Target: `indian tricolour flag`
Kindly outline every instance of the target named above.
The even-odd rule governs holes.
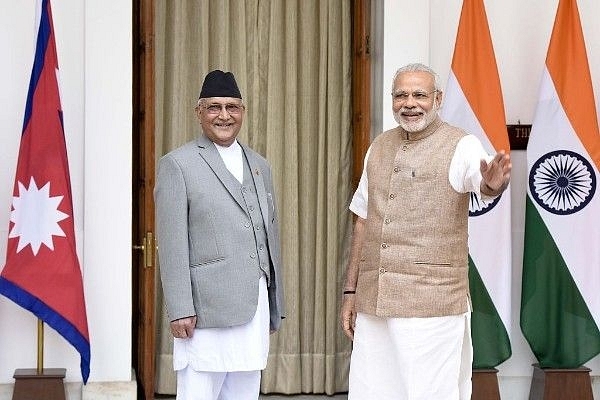
[[[474,356],[473,368],[490,368],[498,365],[512,355],[507,329],[510,325],[511,299],[511,204],[509,187],[501,196],[491,201],[484,201],[471,194],[469,225],[469,279],[473,311],[472,316],[472,332]],[[501,88],[483,0],[464,0],[459,23],[451,70],[444,98],[444,104],[441,115],[444,120],[478,137],[489,155],[501,150],[509,151],[509,144]]]
[[[600,159],[600,136],[591,79],[576,0],[560,0],[541,81],[539,98],[527,149],[528,179],[521,307],[521,328],[541,367],[562,368],[579,367],[600,352],[600,333],[598,327],[600,316],[600,200],[597,188]]]

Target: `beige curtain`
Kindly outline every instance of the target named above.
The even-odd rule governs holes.
[[[272,164],[281,223],[285,294],[287,305],[287,317],[280,332],[272,335],[268,367],[263,373],[261,389],[264,393],[333,393],[346,391],[349,359],[351,345],[339,328],[338,317],[341,289],[351,227],[351,216],[347,209],[351,194],[351,2],[346,0],[222,0],[187,1],[156,0],[156,151],[157,157],[194,138],[200,132],[193,112],[203,75],[216,68],[234,72],[247,107],[247,114],[239,138],[267,158]],[[160,297],[157,360],[157,393],[175,393],[175,380],[172,370],[172,344]]]

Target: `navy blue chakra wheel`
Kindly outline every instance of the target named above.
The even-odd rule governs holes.
[[[566,150],[559,150],[545,154],[534,163],[529,173],[529,188],[532,196],[538,204],[548,212],[559,215],[568,215],[579,211],[585,207],[593,197],[596,189],[596,178],[594,169],[588,160],[577,153]]]
[[[469,209],[469,216],[472,217],[483,215],[493,209],[499,201],[502,195],[499,196],[492,199],[484,200],[482,198],[478,198],[475,193],[471,192],[470,194]]]

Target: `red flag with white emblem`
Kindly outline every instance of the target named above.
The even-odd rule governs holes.
[[[84,297],[82,275],[76,251],[70,178],[57,76],[58,65],[50,1],[42,0],[35,57],[29,86],[15,180],[9,226],[6,263],[0,275],[0,293],[31,312],[62,335],[80,353],[82,378],[87,383],[90,369],[90,346]]]

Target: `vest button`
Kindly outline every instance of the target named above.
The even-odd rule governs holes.
[[[382,243],[381,246],[383,249],[387,248],[388,247],[387,243]]]
[[[256,256],[253,252],[251,255],[250,253],[250,258],[254,259],[255,257],[256,259]]]
[[[386,272],[385,268],[381,267],[379,270],[380,274],[382,274]]]
[[[247,228],[250,228],[250,224],[251,223],[247,222],[243,225]]]
[[[402,148],[403,151],[406,151],[408,149],[408,145],[403,145]]]
[[[384,222],[385,224],[389,224],[391,221],[391,219],[389,218],[385,218]]]
[[[254,206],[253,205],[249,205],[248,207],[250,211],[253,211],[254,210]]]
[[[390,199],[394,199],[395,198],[395,194],[393,193],[392,192],[389,196]]]
[[[400,171],[400,168],[396,166],[397,167],[394,167],[393,171],[396,172],[396,173]]]

